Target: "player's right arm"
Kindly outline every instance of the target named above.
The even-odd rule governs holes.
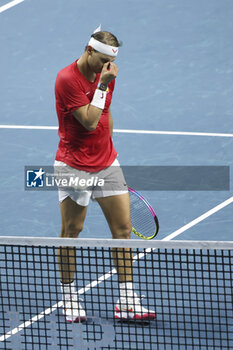
[[[72,113],[74,116],[87,130],[92,131],[96,129],[98,123],[102,113],[102,109],[96,107],[91,105],[92,104],[88,104],[79,108]]]
[[[94,105],[92,105],[93,100],[87,105],[83,106],[79,108],[73,112],[74,117],[88,130],[91,131],[95,130],[97,126],[102,113],[103,109],[98,107]],[[109,62],[108,62],[104,64],[104,65],[101,73],[99,82],[103,84],[108,85],[112,80],[116,78],[118,70],[117,66],[116,66],[112,61],[109,68]],[[100,101],[102,96],[101,94],[103,94],[100,90]]]

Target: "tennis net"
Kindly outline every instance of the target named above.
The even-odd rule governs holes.
[[[233,242],[159,241],[88,239],[31,238],[19,237],[0,237],[0,349],[50,349],[141,349],[164,350],[177,349],[181,350],[198,349],[233,349]],[[112,250],[117,249],[125,251],[130,249],[133,253],[133,268],[134,288],[138,295],[146,294],[146,298],[142,302],[145,308],[156,311],[156,319],[151,321],[121,320],[114,318],[114,307],[119,296],[118,277],[112,257]],[[75,263],[77,267],[75,281],[81,302],[88,318],[83,323],[67,323],[63,311],[63,306],[57,257],[58,247],[66,247],[75,251]]]

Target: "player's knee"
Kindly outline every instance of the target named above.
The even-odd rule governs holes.
[[[78,223],[68,223],[62,228],[61,233],[61,237],[72,238],[77,238],[79,234],[82,230],[83,228],[83,224]]]
[[[114,229],[113,230],[113,237],[119,239],[130,239],[131,235],[132,226],[130,222],[129,223],[125,223],[125,224],[119,227],[117,227]]]

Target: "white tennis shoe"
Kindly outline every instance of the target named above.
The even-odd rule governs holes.
[[[68,300],[65,300],[63,306],[63,314],[65,315],[67,323],[68,322],[82,322],[86,320],[86,313],[84,309],[82,307],[80,303],[77,299],[77,296],[72,296],[72,299]]]
[[[153,320],[157,317],[155,311],[149,310],[148,310],[144,307],[141,304],[141,299],[144,297],[140,298],[135,292],[133,297],[120,297],[120,298],[115,306],[115,312],[114,316],[116,319],[129,320]]]

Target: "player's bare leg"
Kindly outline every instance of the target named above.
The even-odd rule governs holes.
[[[132,250],[128,248],[114,248],[112,251],[114,261],[118,274],[120,293],[120,297],[115,307],[115,318],[122,319],[155,319],[155,312],[144,308],[141,304],[141,300],[134,291],[133,284],[133,272],[132,268],[133,262]],[[130,217],[130,205],[129,194],[127,193],[121,195],[98,198],[97,200],[102,209],[107,220],[114,239],[130,239],[132,227]]]
[[[78,301],[76,288],[74,284],[74,276],[76,269],[76,265],[75,248],[71,247],[60,247],[58,250],[58,263],[60,272],[61,282],[61,287],[63,296],[64,308],[64,312],[67,321],[74,322],[82,321],[86,319],[86,314],[82,307]],[[62,227],[60,237],[63,238],[77,238],[79,234],[82,230],[87,210],[87,207],[80,206],[68,197],[60,204],[61,217],[62,219]]]
[[[128,193],[120,195],[101,198],[96,198],[103,211],[108,223],[114,239],[130,239],[132,227],[130,217],[130,204],[129,197]],[[132,254],[130,249],[115,248],[117,249],[113,249],[113,255],[114,263],[118,273],[119,282],[132,282]]]

